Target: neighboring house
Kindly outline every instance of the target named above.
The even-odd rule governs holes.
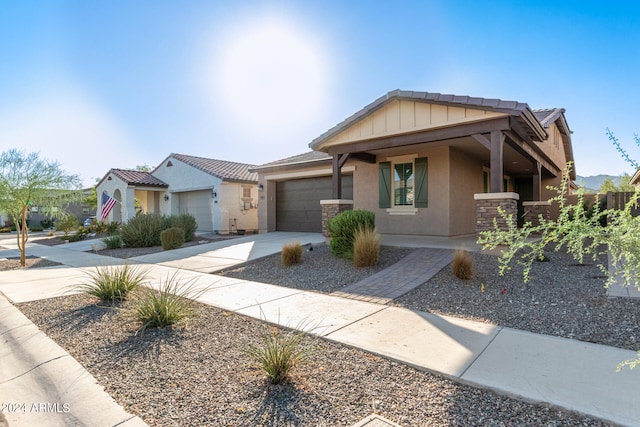
[[[252,165],[178,154],[169,154],[151,173],[132,170],[112,169],[97,183],[98,203],[98,217],[102,211],[102,192],[118,200],[106,220],[125,223],[139,212],[161,214],[166,215],[188,213],[194,216],[198,224],[198,231],[215,232],[225,234],[239,230],[258,230],[257,203],[258,197],[257,174],[249,171]]]
[[[313,151],[256,167],[261,187],[259,221],[260,231],[321,231],[326,220],[342,210],[353,208],[373,211],[376,215],[376,227],[380,233],[393,234],[448,236],[469,235],[492,226],[498,205],[521,218],[537,218],[538,212],[549,217],[550,207],[546,200],[556,194],[546,189],[547,185],[559,185],[567,161],[573,161],[571,134],[562,109],[531,110],[526,103],[433,93],[396,90],[388,93],[313,140],[309,145]],[[571,181],[575,179],[575,167],[570,174]]]
[[[59,218],[59,208],[53,208],[53,212],[48,212],[48,208],[35,205],[29,205],[28,222],[30,227],[40,227],[43,220],[52,220],[54,221]],[[68,204],[70,205],[64,207],[64,213],[73,215],[77,217],[80,224],[82,224],[85,219],[95,216],[95,208],[83,201],[79,201]],[[0,217],[0,224],[4,224],[11,221],[5,214]],[[86,198],[91,195],[92,188],[81,190]]]
[[[633,185],[636,189],[636,190],[640,190],[640,169],[638,169],[632,177],[629,182],[629,184]]]

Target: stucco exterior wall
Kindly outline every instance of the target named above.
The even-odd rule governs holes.
[[[105,221],[107,222],[116,221],[126,222],[130,216],[135,216],[135,212],[132,199],[130,208],[127,203],[122,203],[127,194],[128,185],[118,177],[111,173],[109,173],[96,189],[97,193],[97,211],[96,216],[100,219],[102,211],[102,195],[105,191],[109,196],[114,197],[119,201],[114,206]]]
[[[223,182],[218,193],[219,200],[225,203],[214,203],[213,211],[214,213],[214,229],[219,231],[224,234],[230,231],[243,230],[258,230],[258,189],[257,185],[228,182]],[[251,192],[250,201],[243,198],[243,188],[249,188]],[[232,223],[236,225],[233,230],[229,227]]]
[[[450,231],[451,235],[461,235],[474,234],[476,230],[476,203],[474,199],[474,194],[483,192],[483,170],[482,165],[478,160],[474,159],[458,150],[451,147],[450,154],[450,181],[451,195],[449,215],[450,219]]]
[[[396,234],[446,236],[450,235],[450,219],[449,215],[450,203],[450,168],[449,147],[438,147],[430,148],[417,146],[410,150],[405,150],[377,156],[377,162],[386,161],[390,157],[414,154],[418,157],[428,157],[428,208],[419,208],[415,214],[407,215],[394,215],[384,208],[379,208],[378,193],[378,164],[355,163],[356,167],[354,174],[354,209],[365,209],[376,213],[376,227],[378,232],[384,234]]]
[[[210,189],[218,189],[222,180],[216,177],[199,170],[171,157],[161,166],[151,173],[156,177],[170,185],[169,192],[179,192]],[[170,160],[173,166],[166,166]]]

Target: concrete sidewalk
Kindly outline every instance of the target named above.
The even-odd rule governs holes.
[[[209,248],[208,255],[191,254],[182,259],[161,260],[163,265],[148,264],[152,259],[145,259],[150,269],[150,286],[157,287],[162,278],[176,271],[177,264],[184,270],[179,273],[181,280],[198,279],[197,285],[207,289],[198,300],[217,307],[289,327],[300,327],[329,340],[355,347],[464,382],[526,400],[560,406],[622,425],[638,425],[640,413],[637,397],[640,386],[640,369],[616,372],[617,363],[637,356],[635,352],[600,345],[530,333],[493,325],[316,293],[202,273],[205,258],[216,259],[216,250],[222,265],[234,260],[242,262],[269,251],[279,252],[283,242],[294,235],[281,234],[237,243],[239,239],[226,242],[242,255],[227,256],[229,248]],[[36,296],[47,297],[53,290],[69,284],[71,274],[82,275],[82,269],[63,267],[0,273],[0,290],[15,302]],[[39,247],[36,251],[48,251],[47,259],[67,259],[69,250]],[[86,268],[90,256],[98,266],[103,258],[92,254],[84,254],[74,263]],[[0,399],[11,397],[0,387]],[[24,287],[33,289],[29,293],[22,291]],[[0,321],[4,332],[4,316]],[[14,281],[21,286],[11,287]],[[4,365],[5,354],[0,359]]]

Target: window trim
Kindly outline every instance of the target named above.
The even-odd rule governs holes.
[[[396,156],[390,156],[386,158],[386,162],[379,163],[379,178],[380,194],[382,194],[384,186],[383,180],[389,177],[388,193],[385,189],[384,194],[388,197],[388,201],[380,199],[379,203],[379,207],[385,209],[389,215],[415,215],[419,209],[424,209],[428,207],[428,156],[419,157],[417,153],[415,154]],[[394,205],[395,197],[394,179],[395,165],[403,163],[413,163],[413,196],[413,205]],[[416,159],[424,159],[421,165],[424,169],[424,184],[418,183],[418,169],[416,163]],[[424,190],[427,199],[421,202],[417,200],[418,195],[418,190]],[[388,169],[380,167],[384,163],[388,164]],[[418,202],[424,206],[415,207]],[[389,176],[384,175],[387,169]],[[386,204],[389,206],[382,206]],[[422,187],[423,184],[426,188]]]

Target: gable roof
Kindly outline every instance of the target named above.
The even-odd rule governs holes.
[[[160,165],[164,164],[167,159],[173,158],[204,172],[211,175],[219,178],[225,181],[248,182],[258,182],[258,173],[250,172],[250,168],[256,167],[255,165],[219,160],[187,155],[172,153]]]
[[[508,114],[514,117],[521,124],[528,137],[532,140],[540,141],[546,138],[546,133],[543,127],[527,104],[515,101],[510,101],[498,99],[425,92],[407,91],[397,89],[389,92],[366,106],[313,140],[308,146],[314,150],[323,143],[344,130],[356,122],[371,114],[390,102],[398,100],[405,100],[452,106],[473,108],[483,110]]]
[[[280,167],[293,166],[301,164],[313,164],[327,162],[331,162],[332,158],[329,154],[318,151],[311,151],[292,156],[254,167],[249,170],[254,171],[258,171],[275,167]]]
[[[168,184],[152,175],[151,173],[142,171],[112,168],[105,175],[96,185],[97,188],[110,174],[112,174],[126,183],[126,184],[131,185],[147,186],[163,188],[169,188]]]

